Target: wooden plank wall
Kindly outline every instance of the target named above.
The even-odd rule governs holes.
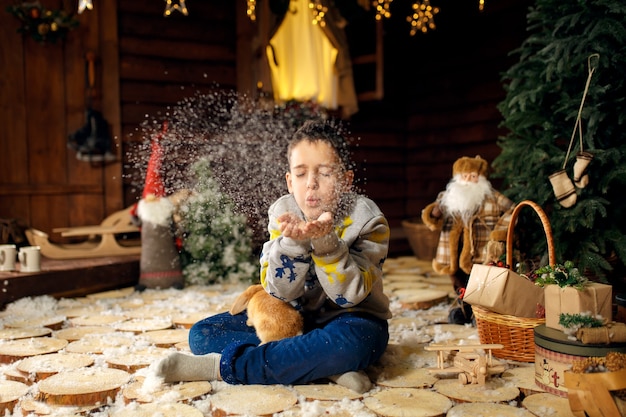
[[[500,76],[516,60],[508,54],[519,46],[525,37],[526,13],[531,1],[521,0],[506,2],[486,1],[485,10],[480,13],[477,1],[441,5],[439,14],[435,16],[436,30],[410,37],[405,18],[411,2],[401,0],[392,2],[392,18],[385,22],[385,97],[381,102],[361,103],[359,112],[352,121],[353,130],[361,139],[357,155],[364,160],[364,172],[367,178],[366,191],[383,209],[392,227],[393,240],[390,249],[392,253],[403,253],[409,249],[401,227],[402,220],[420,216],[421,210],[436,198],[437,194],[444,189],[451,176],[452,163],[461,156],[479,154],[490,162],[500,153],[496,138],[504,132],[498,127],[502,120],[497,105],[505,98]]]
[[[452,163],[461,156],[480,155],[491,162],[501,151],[495,142],[505,131],[499,128],[502,118],[497,106],[506,96],[499,76],[516,61],[508,54],[520,46],[525,36],[525,18],[528,1],[511,2],[505,6],[501,2],[487,1],[483,12],[476,11],[476,6],[467,10],[460,4],[456,6],[455,13],[443,14],[447,11],[442,4],[440,29],[442,35],[435,42],[423,44],[422,53],[427,57],[437,56],[437,51],[447,51],[438,60],[428,60],[427,65],[420,65],[414,76],[419,82],[407,85],[407,93],[420,99],[410,101],[407,124],[407,176],[408,182],[406,210],[408,214],[419,214],[424,206],[433,201],[439,191],[443,190],[451,175]],[[445,32],[450,25],[459,29],[455,32]],[[494,179],[494,187],[499,184]]]
[[[99,223],[106,214],[107,207],[121,208],[121,163],[101,164],[76,160],[76,153],[67,147],[68,135],[85,125],[85,110],[87,105],[86,52],[93,52],[100,63],[102,50],[100,46],[101,19],[106,18],[106,7],[97,15],[87,13],[79,16],[80,26],[69,33],[66,40],[42,44],[28,36],[16,32],[21,23],[4,9],[17,3],[11,0],[0,0],[0,7],[3,14],[0,36],[1,49],[0,56],[0,149],[0,217],[16,218],[33,227],[49,232],[56,227]],[[99,93],[90,104],[97,110],[103,110],[104,97]],[[41,1],[47,9],[58,9],[59,1]],[[101,94],[101,67],[97,67],[98,75],[96,88]]]
[[[143,183],[137,181],[143,174],[136,172],[136,156],[146,151],[140,146],[145,139],[142,127],[144,123],[160,123],[170,116],[171,107],[187,97],[193,96],[196,92],[205,93],[215,89],[237,90],[237,47],[235,3],[230,0],[217,0],[189,3],[187,17],[176,11],[164,18],[164,2],[148,0],[131,1],[119,1],[119,41],[121,126],[123,138],[123,150],[125,161],[124,186],[124,197],[127,204],[133,204],[141,195]]]
[[[255,60],[251,27],[244,16],[244,1],[219,0],[188,3],[189,17],[176,13],[164,18],[164,2],[151,0],[96,2],[94,12],[81,15],[81,28],[63,45],[42,47],[15,34],[17,22],[10,19],[0,30],[0,68],[10,75],[0,79],[0,125],[0,215],[22,213],[33,226],[43,228],[100,223],[104,215],[135,202],[141,194],[142,182],[135,182],[138,174],[135,162],[144,140],[143,123],[158,123],[167,117],[173,105],[197,91],[208,92],[214,89],[239,90],[255,85],[252,64]],[[501,119],[496,106],[504,97],[499,74],[515,61],[508,53],[520,45],[525,36],[525,16],[531,0],[487,1],[483,12],[478,12],[478,0],[442,5],[435,31],[410,37],[407,19],[412,1],[396,0],[392,3],[392,18],[383,22],[384,72],[384,99],[359,103],[360,111],[350,120],[350,130],[359,140],[354,154],[359,163],[360,186],[385,211],[397,239],[391,247],[393,254],[408,250],[402,235],[401,220],[414,216],[442,190],[449,179],[452,164],[459,156],[480,154],[491,161],[500,151],[496,143]],[[84,123],[84,53],[94,48],[105,71],[99,82],[103,111],[113,126],[121,163],[98,170],[77,162],[66,146],[66,136]],[[12,0],[0,0],[2,7],[12,4]]]

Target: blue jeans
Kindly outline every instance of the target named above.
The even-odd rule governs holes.
[[[327,322],[306,330],[303,335],[259,345],[260,341],[256,335],[254,328],[246,325],[247,316],[246,312],[235,315],[225,312],[204,319],[194,324],[189,332],[189,343],[191,351],[197,355],[212,353],[221,353],[220,373],[223,380],[231,384],[303,384],[322,379],[349,371],[361,370],[377,361],[385,351],[389,338],[387,321],[366,314],[356,313],[343,313]]]

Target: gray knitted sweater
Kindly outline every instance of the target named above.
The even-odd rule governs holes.
[[[276,218],[287,212],[297,213],[304,218],[292,195],[285,195],[270,206],[268,230],[271,238],[263,246],[261,257],[261,283],[267,292],[294,305],[305,312],[314,314],[319,323],[343,312],[366,312],[382,319],[390,319],[389,300],[383,292],[382,267],[388,251],[389,227],[384,215],[373,201],[361,195],[351,194],[350,202],[343,205],[344,213],[335,217],[335,231],[319,239],[296,240],[282,236]]]

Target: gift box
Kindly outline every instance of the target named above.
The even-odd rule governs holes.
[[[555,329],[563,331],[565,329],[559,324],[560,314],[575,314],[588,313],[592,316],[600,315],[609,322],[612,321],[612,286],[599,283],[590,283],[581,290],[569,286],[561,287],[558,285],[546,285],[544,290],[545,292],[545,304],[546,326]]]
[[[535,318],[537,313],[537,307],[544,304],[544,289],[536,285],[529,279],[509,269],[490,265],[475,264],[472,268],[466,289],[462,300],[472,305],[476,305],[497,313],[520,317]]]

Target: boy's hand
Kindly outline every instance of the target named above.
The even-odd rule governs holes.
[[[285,213],[277,218],[283,236],[298,240],[311,239],[319,238],[325,236],[333,230],[333,215],[329,212],[325,212],[316,220],[306,222],[302,220],[296,215],[292,213]]]

